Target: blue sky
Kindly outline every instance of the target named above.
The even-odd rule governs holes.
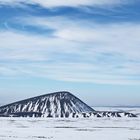
[[[0,103],[2,104],[46,93],[64,90],[69,91],[76,95],[91,105],[140,105],[140,23],[140,4],[139,0],[81,0],[77,1],[71,0],[63,0],[59,1],[55,0],[0,0]]]

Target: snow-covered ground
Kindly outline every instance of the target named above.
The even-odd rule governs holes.
[[[76,118],[66,119],[62,119],[36,118],[0,118],[0,140],[140,140],[140,117],[136,118],[88,118],[84,119]],[[99,107],[101,108],[94,108],[97,110],[117,110],[119,109],[124,110],[128,110],[136,113],[140,113],[140,109],[138,108],[103,108]]]

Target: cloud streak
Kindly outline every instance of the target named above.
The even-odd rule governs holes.
[[[128,1],[126,0],[77,0],[79,1],[71,0],[66,0],[68,1],[64,0],[59,1],[55,0],[27,0],[29,1],[23,0],[12,0],[14,1],[8,0],[0,0],[0,3],[4,5],[10,4],[11,5],[21,5],[21,3],[24,4],[22,3],[29,4],[37,4],[41,6],[49,8],[54,7],[59,7],[66,6],[70,7],[85,6],[92,6],[90,5],[96,6],[111,5],[121,4],[128,3]]]
[[[42,18],[38,18],[30,17],[28,21],[28,19],[23,19],[19,22],[23,22],[28,25],[33,25],[38,26],[44,29],[50,27],[48,28],[54,29],[54,31],[53,36],[61,40],[63,40],[71,42],[75,42],[85,45],[91,49],[89,52],[92,50],[97,52],[102,50],[102,52],[119,54],[133,59],[139,60],[139,50],[140,48],[138,47],[140,43],[139,39],[140,31],[140,25],[137,23],[126,22],[120,23],[101,24],[91,21],[93,22],[83,20],[77,21],[73,21],[75,20],[60,17]],[[30,20],[33,21],[34,24],[31,23]]]
[[[0,58],[1,66],[0,72],[1,76],[6,76],[5,70],[12,76],[27,76],[42,77],[56,80],[74,82],[100,83],[101,84],[129,84],[131,85],[136,84],[140,84],[139,80],[140,72],[140,64],[139,49],[138,45],[140,44],[138,37],[140,34],[140,26],[136,24],[130,24],[126,23],[119,25],[114,24],[110,25],[99,25],[94,24],[94,27],[88,28],[84,28],[81,23],[76,23],[72,24],[66,20],[61,23],[61,20],[54,25],[53,24],[56,19],[49,20],[49,23],[45,22],[44,23],[45,19],[41,20],[36,19],[32,18],[31,22],[37,20],[40,22],[35,25],[45,28],[49,26],[55,30],[53,37],[49,37],[45,36],[28,34],[16,31],[15,32],[11,31],[11,32],[2,31],[0,34],[0,40],[1,44],[0,48],[2,57]],[[71,25],[67,29],[68,24],[62,24],[67,21]],[[8,65],[11,63],[13,65]],[[29,24],[28,22],[25,24]]]
[[[139,38],[140,34],[140,24],[127,21],[119,23],[110,22],[109,24],[97,22],[93,20],[81,19],[76,20],[73,18],[69,18],[65,16],[51,16],[47,17],[31,16],[13,18],[13,23],[16,25],[20,25],[19,28],[9,26],[8,22],[5,22],[5,28],[0,31],[0,77],[38,77],[51,79],[60,81],[79,82],[106,84],[115,84],[140,85],[140,48],[139,49],[140,42]],[[127,1],[119,0],[118,1],[112,0],[106,0],[96,1],[98,0],[63,1],[59,2],[55,0],[50,1],[36,0],[29,0],[28,4],[36,4],[49,8],[63,6],[70,6],[74,7],[79,6],[91,6],[89,5],[100,6],[121,4]],[[25,0],[15,0],[13,5],[10,0],[0,0],[1,4],[16,6],[23,6],[22,2],[27,4]],[[32,27],[37,32],[35,33],[32,32]],[[41,29],[43,33],[40,32],[36,29]],[[29,27],[29,30],[25,29],[25,27]],[[52,30],[52,32],[48,32],[48,30]]]

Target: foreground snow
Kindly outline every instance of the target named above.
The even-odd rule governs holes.
[[[32,118],[0,118],[0,140],[48,140],[46,139],[53,140],[140,140],[140,117],[136,118],[97,118],[87,119],[89,118],[83,119],[64,119]],[[135,109],[131,110],[135,112],[135,113],[139,113],[140,109]],[[132,109],[127,109],[130,110]]]

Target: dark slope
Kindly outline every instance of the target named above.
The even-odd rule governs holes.
[[[93,112],[94,110],[82,101],[70,93],[65,91],[61,91],[63,92],[57,92],[49,94],[47,94],[31,98],[13,103],[3,106],[0,107],[0,114],[6,116],[12,115],[19,116],[35,116],[54,117],[68,117],[74,113],[84,113]]]
[[[75,118],[80,117],[86,117],[84,118],[91,117],[137,117],[137,115],[131,113],[120,111],[115,111],[117,112],[111,111],[96,111],[94,110],[78,98],[71,94],[71,93],[64,91],[60,92],[57,92],[43,95],[31,98],[16,102],[3,106],[0,107],[0,116],[3,117],[7,117],[11,116],[20,117],[20,116],[25,117],[29,116],[32,117],[32,116],[39,117],[71,117]]]

